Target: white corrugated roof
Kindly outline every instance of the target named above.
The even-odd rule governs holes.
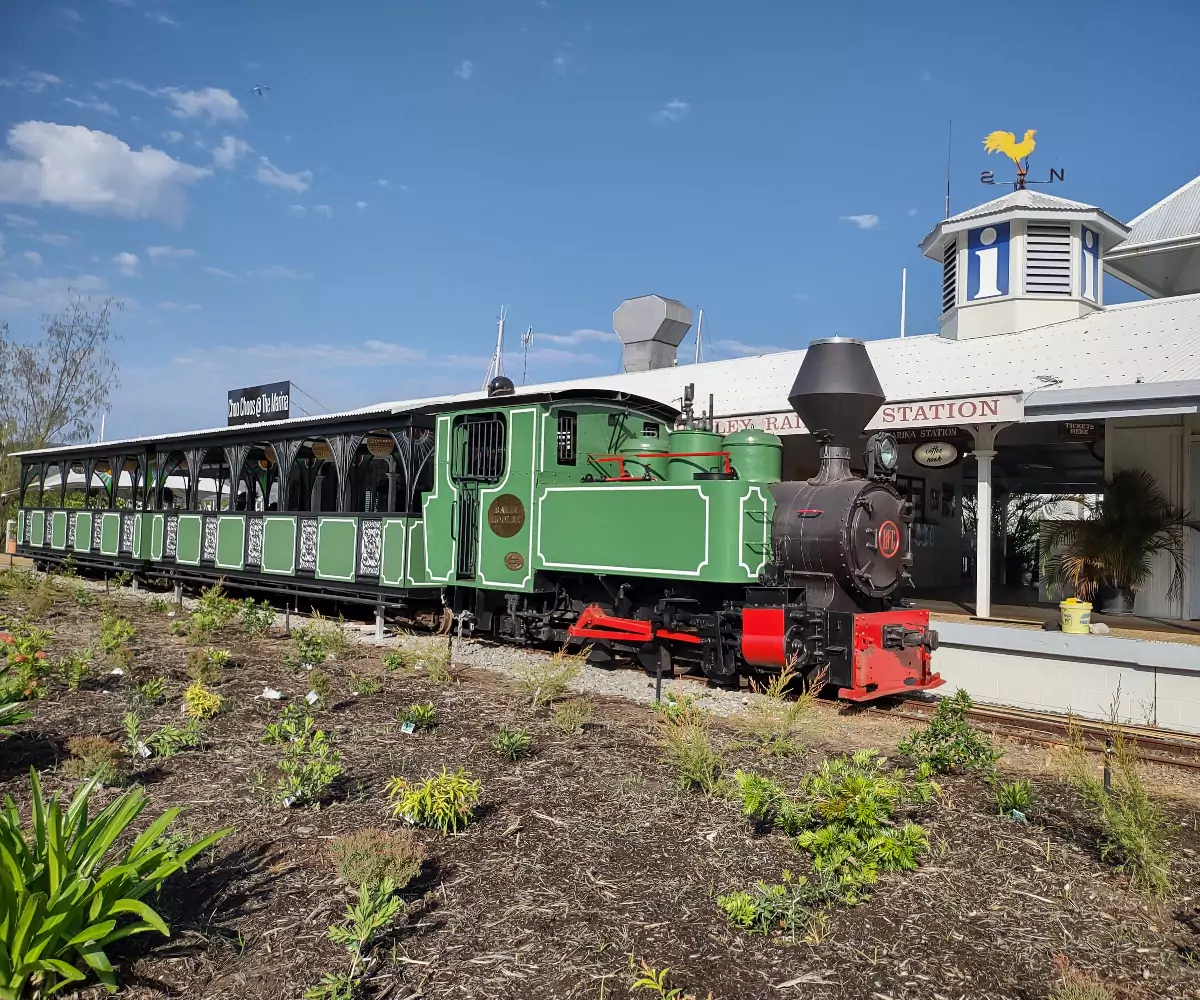
[[[1190,239],[1200,239],[1200,177],[1196,177],[1129,222],[1130,233],[1127,238],[1108,252],[1107,256],[1120,256],[1123,251],[1156,243],[1167,243]]]

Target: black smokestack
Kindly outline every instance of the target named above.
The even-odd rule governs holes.
[[[831,482],[850,477],[850,448],[886,399],[863,341],[846,338],[832,338],[811,342],[788,397],[792,407],[821,445],[821,469],[814,482]]]

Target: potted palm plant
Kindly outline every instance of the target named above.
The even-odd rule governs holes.
[[[1168,597],[1174,597],[1180,592],[1187,560],[1188,529],[1200,531],[1200,521],[1193,520],[1188,512],[1172,504],[1147,471],[1133,469],[1117,472],[1105,484],[1103,494],[1094,500],[1082,500],[1087,515],[1081,520],[1047,522],[1043,531],[1048,551],[1053,553],[1046,561],[1045,570],[1049,583],[1095,604],[1097,612],[1109,614],[1132,614],[1135,595],[1149,580],[1159,553],[1166,553],[1172,568]]]

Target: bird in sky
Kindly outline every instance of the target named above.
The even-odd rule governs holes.
[[[997,151],[1002,153],[1019,165],[1021,159],[1026,157],[1034,151],[1036,144],[1034,137],[1037,130],[1030,129],[1025,132],[1023,140],[1018,144],[1013,133],[1004,131],[995,131],[986,136],[984,143],[985,149],[989,154]]]
[[[272,89],[268,86],[262,85],[257,85],[251,88],[253,92],[254,92],[260,97],[264,96],[264,92]]]

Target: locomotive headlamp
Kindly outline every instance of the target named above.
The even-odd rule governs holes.
[[[891,434],[883,433],[877,433],[868,440],[867,447],[866,464],[868,468],[868,476],[873,478],[877,475],[889,476],[895,472],[898,464],[899,452],[896,440]]]

